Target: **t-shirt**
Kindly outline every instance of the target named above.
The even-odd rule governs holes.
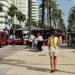
[[[15,35],[12,35],[12,39],[15,40],[16,39]]]
[[[43,37],[42,36],[38,36],[38,41],[43,41]]]
[[[30,43],[31,41],[32,43],[35,38],[34,34],[33,36],[32,34],[29,39]]]

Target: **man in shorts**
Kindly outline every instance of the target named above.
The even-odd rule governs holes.
[[[56,35],[56,31],[54,30],[53,29],[51,35],[48,39],[48,43],[49,51],[50,59],[51,71],[52,72],[56,71],[57,58],[58,54],[58,46],[60,43],[60,41]]]

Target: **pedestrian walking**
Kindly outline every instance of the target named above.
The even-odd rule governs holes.
[[[56,70],[57,59],[58,53],[58,46],[60,45],[60,41],[58,37],[56,35],[56,31],[54,30],[53,29],[51,35],[48,39],[48,44],[49,50],[50,60],[51,72],[57,71]]]
[[[32,34],[31,35],[29,39],[29,47],[31,50],[32,46],[33,41],[34,43],[35,36],[36,35]]]
[[[42,35],[40,33],[39,32],[37,36],[38,42],[38,43],[37,47],[40,52],[42,51],[43,39]]]
[[[12,45],[15,46],[16,38],[15,34],[13,32],[12,37]]]
[[[8,41],[9,35],[8,30],[5,31],[6,37],[6,45],[8,45],[7,39]]]

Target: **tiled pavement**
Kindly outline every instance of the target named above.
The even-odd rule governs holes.
[[[59,52],[58,61],[57,68],[59,70],[53,73],[50,73],[50,69],[49,62],[50,62],[48,53],[48,49],[45,45],[43,48],[44,50],[41,52],[37,52],[39,53],[28,50],[30,49],[21,48],[21,45],[19,48],[15,47],[14,46],[15,51],[16,49],[20,51],[15,52],[15,53],[3,58],[3,59],[0,60],[0,75],[75,75],[75,49],[71,49],[66,47],[60,48]],[[11,48],[9,45],[8,47],[11,49]]]

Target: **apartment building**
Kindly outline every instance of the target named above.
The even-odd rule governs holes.
[[[38,0],[32,0],[32,17],[33,21],[34,21],[38,22],[39,18],[39,5],[37,1]]]
[[[9,30],[9,17],[7,13],[8,11],[9,6],[10,8],[11,2],[10,0],[0,0],[0,2],[3,6],[2,7],[3,11],[0,12],[0,30],[6,29],[5,28],[6,26]]]

